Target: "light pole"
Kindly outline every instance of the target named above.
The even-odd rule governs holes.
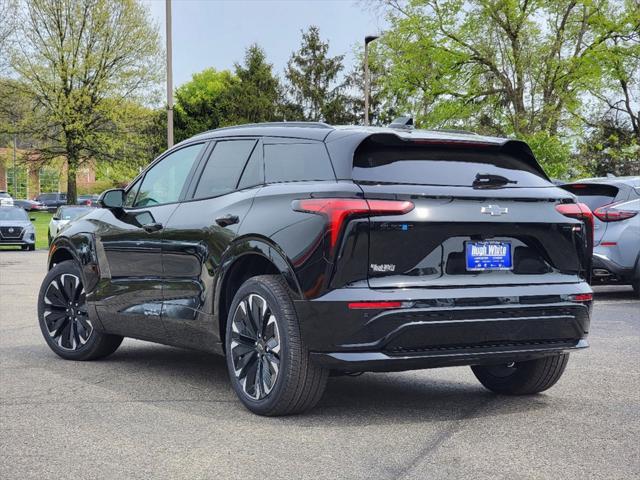
[[[171,7],[171,0],[166,0],[166,37],[167,87],[167,142],[168,148],[172,147],[174,143],[173,120],[173,90],[172,67],[172,30]]]
[[[364,42],[365,46],[364,53],[364,78],[365,84],[364,88],[365,98],[365,113],[364,122],[365,126],[369,126],[369,111],[370,89],[369,67],[368,44],[380,37],[371,35],[372,36],[365,36]]]

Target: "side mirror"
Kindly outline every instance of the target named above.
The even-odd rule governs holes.
[[[56,220],[60,220],[60,217],[56,215],[55,214],[52,218],[52,219],[58,221]]]
[[[101,194],[98,200],[99,206],[103,208],[114,209],[119,209],[123,208],[125,199],[125,193],[124,189],[112,189],[106,191]]]
[[[30,217],[30,221],[33,222],[37,221],[36,220],[36,218],[34,217]]]

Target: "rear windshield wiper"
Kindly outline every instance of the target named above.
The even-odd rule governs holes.
[[[507,178],[500,175],[488,174],[483,174],[477,173],[475,179],[472,184],[473,188],[482,189],[499,188],[509,184],[517,184],[518,182]]]

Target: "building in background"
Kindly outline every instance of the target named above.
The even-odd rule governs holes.
[[[30,164],[22,161],[23,157],[28,152],[18,149],[17,156],[19,160],[16,165],[14,179],[13,156],[13,150],[9,148],[0,148],[0,189],[8,192],[15,198],[26,198],[31,199],[43,192],[53,192],[66,191],[66,166],[62,160],[60,166],[53,165],[40,167],[35,163]],[[77,183],[78,191],[91,191],[96,183],[95,167],[90,164],[80,168],[77,175]]]

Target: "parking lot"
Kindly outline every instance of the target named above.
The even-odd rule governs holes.
[[[45,271],[46,251],[18,252],[0,251],[0,479],[47,478],[310,478],[424,479],[465,478],[631,479],[640,477],[640,301],[633,299],[630,287],[600,287],[597,292],[588,351],[573,354],[563,379],[548,392],[532,397],[499,397],[484,390],[466,367],[401,373],[331,378],[325,395],[317,408],[303,416],[270,419],[256,416],[243,409],[229,386],[223,358],[128,339],[116,353],[104,361],[77,363],[61,360],[50,351],[41,338],[36,317],[37,290]]]

